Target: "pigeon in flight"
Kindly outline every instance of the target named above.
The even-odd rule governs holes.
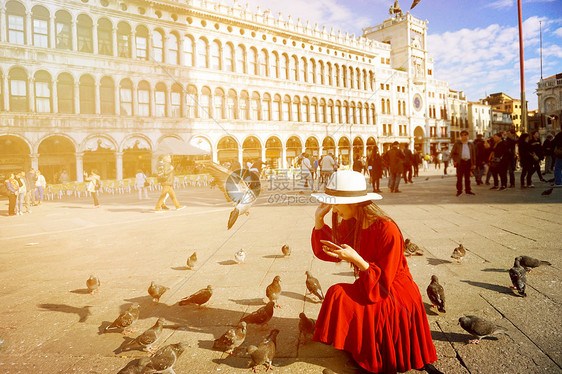
[[[525,297],[527,296],[525,292],[527,278],[526,280],[526,272],[525,268],[520,265],[520,261],[521,257],[516,257],[514,261],[514,265],[509,271],[509,273],[513,286],[509,287],[517,290],[519,294]]]
[[[266,288],[266,295],[269,300],[269,301],[274,302],[276,307],[281,307],[278,303],[278,299],[280,294],[281,294],[281,287],[280,283],[281,281],[279,276],[275,276],[271,284],[269,284]]]
[[[307,341],[311,340],[314,333],[315,327],[315,321],[307,317],[303,311],[299,315],[299,342],[302,342],[302,344],[306,344]]]
[[[424,252],[420,247],[413,243],[410,239],[406,239],[404,242],[404,253],[406,257],[409,257],[413,255],[419,256],[423,256]]]
[[[308,291],[307,294],[311,293],[312,294],[316,295],[320,300],[324,300],[324,295],[321,288],[320,284],[317,278],[313,277],[309,271],[306,271],[306,275],[307,277],[306,282],[306,286]]]
[[[542,265],[552,266],[550,262],[537,259],[527,256],[519,256],[521,266],[522,266],[530,273],[532,269]]]
[[[248,324],[253,324],[264,325],[272,318],[275,304],[274,302],[270,301],[268,304],[260,308],[252,313],[247,315],[243,317],[240,321],[246,322]]]
[[[101,284],[101,283],[98,277],[93,275],[90,275],[90,276],[86,282],[87,287],[90,292],[90,294],[95,294],[93,293],[99,292],[99,288]]]
[[[163,318],[159,318],[153,326],[145,331],[135,339],[129,342],[123,346],[122,351],[137,349],[141,349],[147,351],[152,354],[156,351],[152,347],[160,337],[163,329],[164,322],[165,322]]]
[[[190,270],[193,269],[198,259],[197,256],[196,252],[192,252],[194,253],[189,257],[188,258],[186,264],[187,266]]]
[[[270,333],[258,346],[250,345],[247,349],[247,353],[251,356],[252,360],[249,364],[253,371],[257,373],[257,367],[260,365],[264,365],[267,371],[271,369],[272,361],[274,359],[276,350],[276,338],[280,331],[277,329],[273,329]]]
[[[283,245],[281,249],[284,256],[286,257],[290,256],[291,252],[291,248],[287,245]]]
[[[232,355],[235,349],[242,345],[246,337],[247,329],[247,322],[241,321],[236,327],[228,329],[222,336],[214,341],[213,348],[223,351],[227,354]]]
[[[202,289],[191,295],[182,299],[179,303],[180,306],[191,304],[197,304],[200,308],[204,304],[209,301],[213,293],[212,285],[208,285],[207,288]]]
[[[120,314],[115,321],[108,326],[104,329],[104,333],[112,329],[122,329],[124,335],[128,335],[136,330],[129,330],[130,326],[138,320],[140,313],[140,308],[139,304],[132,304],[128,309],[128,310]]]
[[[259,177],[256,178],[251,172],[239,171],[232,172],[220,165],[210,161],[206,163],[206,169],[215,180],[217,185],[224,194],[228,202],[232,202],[236,204],[229,217],[227,229],[232,228],[239,216],[243,214],[249,215],[249,209],[255,202],[260,193],[259,182]]]
[[[158,303],[161,297],[169,288],[161,285],[156,284],[153,280],[150,286],[149,285],[148,291],[149,295],[153,298],[153,303]]]
[[[155,372],[160,373],[167,372],[175,374],[173,367],[176,362],[181,355],[189,346],[186,342],[181,342],[179,343],[171,344],[161,348],[153,354],[150,358],[150,363],[148,363],[147,368],[155,370]]]
[[[437,275],[432,275],[430,283],[427,288],[427,294],[431,302],[433,307],[437,307],[439,312],[446,313],[445,306],[445,296],[443,287],[439,283]]]
[[[461,263],[466,254],[466,250],[462,244],[459,244],[459,246],[455,248],[451,256],[451,258],[456,259],[459,264]]]
[[[241,248],[240,250],[235,253],[234,258],[237,264],[242,264],[245,262],[246,256],[246,252],[244,248]]]
[[[470,334],[477,338],[469,341],[471,343],[478,344],[482,338],[491,335],[500,333],[507,334],[505,331],[492,323],[482,318],[471,315],[467,315],[469,316],[460,317],[459,322],[462,328]]]

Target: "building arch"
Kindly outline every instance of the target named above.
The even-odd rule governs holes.
[[[113,24],[108,18],[102,17],[98,19],[97,24],[98,54],[110,56],[113,56]]]
[[[28,30],[27,31],[26,13],[27,11],[25,7],[20,1],[10,0],[5,4],[6,14],[5,19],[1,20],[3,25],[7,30],[7,41],[12,44],[17,44],[22,45],[29,44],[30,40],[27,40]]]
[[[61,133],[47,135],[38,142],[37,151],[39,155],[38,162],[38,167],[44,176],[47,182],[51,184],[60,183],[59,176],[64,170],[68,174],[71,180],[77,180],[76,169],[76,157],[75,157],[77,145],[73,138]]]
[[[260,140],[257,136],[250,135],[245,138],[242,145],[243,151],[242,156],[243,162],[243,166],[245,169],[247,161],[253,163],[257,160],[261,160],[262,156],[261,155],[262,145]]]
[[[217,159],[220,164],[228,162],[232,163],[234,161],[238,162],[239,145],[237,141],[234,137],[230,136],[224,136],[218,141],[216,149],[217,149]]]
[[[138,170],[142,170],[145,174],[152,175],[152,157],[153,147],[149,138],[142,134],[130,134],[120,143],[120,150],[123,154],[122,158],[123,166],[123,178],[134,178]]]
[[[305,146],[305,150],[308,154],[317,158],[319,158],[319,150],[320,148],[318,139],[314,136],[310,136],[306,139]]]
[[[359,157],[365,156],[364,151],[364,144],[363,140],[361,136],[356,136],[353,140],[353,152],[354,158]]]
[[[343,165],[350,165],[350,161],[351,145],[349,140],[346,136],[342,136],[338,141],[338,152],[340,163]]]
[[[303,142],[299,136],[293,135],[288,138],[286,142],[286,157],[288,165],[295,165],[296,158],[302,153]]]
[[[0,159],[2,162],[0,165],[0,172],[8,176],[11,171],[15,173],[26,170],[30,167],[31,163],[30,157],[32,146],[28,140],[24,137],[16,134],[0,134]]]
[[[116,160],[116,151],[118,148],[117,142],[110,136],[105,134],[92,134],[85,139],[80,146],[80,150],[83,154],[83,168],[89,175],[93,169],[97,170],[102,179],[117,179]]]
[[[265,158],[266,158],[265,162],[273,169],[278,168],[282,166],[282,157],[283,145],[279,137],[275,135],[269,137],[265,143]]]
[[[330,136],[326,136],[323,140],[322,143],[323,155],[325,155],[331,153],[335,156],[336,152],[336,148],[334,139]]]

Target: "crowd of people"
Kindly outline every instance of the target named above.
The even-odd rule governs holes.
[[[32,213],[32,207],[40,205],[43,200],[44,192],[46,185],[46,180],[39,170],[30,169],[27,172],[23,171],[16,173],[11,173],[5,183],[6,192],[8,196],[8,212],[9,216],[23,215],[23,213]]]

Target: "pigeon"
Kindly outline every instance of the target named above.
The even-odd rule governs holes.
[[[520,260],[520,264],[529,272],[534,268],[542,265],[546,265],[551,266],[551,263],[547,261],[540,260],[527,256],[519,256]]]
[[[281,249],[284,256],[286,257],[290,256],[291,252],[291,248],[287,245],[283,245]]]
[[[181,342],[179,343],[171,344],[161,348],[153,354],[150,358],[150,363],[148,363],[147,368],[155,370],[156,373],[169,372],[175,374],[173,367],[179,357],[189,346],[186,342]]]
[[[324,300],[324,295],[321,288],[319,281],[314,277],[313,277],[309,271],[306,271],[307,278],[306,281],[306,286],[308,290],[308,293],[311,293],[317,296],[320,300]]]
[[[133,330],[128,330],[129,327],[138,320],[140,313],[140,304],[132,304],[128,309],[128,310],[120,314],[115,321],[108,326],[104,329],[104,333],[111,329],[119,328],[123,330],[123,335],[128,335],[133,332],[136,332]]]
[[[525,292],[527,278],[526,280],[526,272],[525,268],[520,265],[521,257],[516,257],[514,261],[514,265],[509,271],[509,273],[513,286],[509,287],[517,290],[519,294],[525,297],[527,296]]]
[[[276,338],[280,331],[277,329],[273,329],[270,333],[258,346],[250,345],[247,349],[247,353],[251,356],[252,360],[249,364],[253,371],[257,373],[257,367],[260,365],[264,365],[267,371],[271,369],[272,361],[275,357],[276,345]]]
[[[269,284],[266,288],[266,295],[269,300],[270,301],[276,303],[275,307],[281,307],[278,303],[278,299],[281,292],[280,278],[279,276],[275,276],[271,284]]]
[[[154,369],[147,368],[147,365],[151,362],[150,357],[141,357],[130,362],[122,369],[117,374],[148,374],[155,373]]]
[[[456,259],[459,264],[461,263],[463,259],[466,254],[466,250],[461,243],[459,246],[455,248],[451,256],[451,258]]]
[[[151,346],[160,338],[165,320],[163,318],[159,318],[153,326],[145,331],[135,339],[129,342],[123,346],[122,351],[137,349],[141,349],[147,351],[152,354],[155,350]]]
[[[215,339],[213,347],[215,349],[221,350],[230,355],[232,355],[235,349],[242,345],[246,337],[247,329],[247,322],[241,321],[236,327],[229,329],[219,338]]]
[[[153,303],[158,303],[162,295],[168,290],[169,290],[169,287],[162,286],[157,284],[153,281],[152,281],[150,287],[149,285],[148,291],[149,295],[153,298]]]
[[[335,372],[327,368],[324,368],[322,372],[322,374],[336,374]]]
[[[303,341],[301,342],[304,344],[311,339],[314,333],[315,327],[315,321],[307,317],[303,311],[299,315],[299,342]]]
[[[439,312],[446,313],[445,306],[445,296],[443,287],[439,283],[437,275],[432,275],[430,283],[427,288],[427,294],[431,302],[433,307],[437,307]]]
[[[426,181],[430,179],[429,177],[426,177],[425,180]]]
[[[460,317],[459,322],[462,328],[466,331],[478,339],[470,340],[470,343],[478,344],[482,338],[491,335],[500,333],[507,334],[506,332],[497,326],[490,322],[482,318],[476,316],[468,315],[469,316]]]
[[[550,188],[546,190],[541,193],[541,195],[546,196],[552,195],[550,194],[553,192],[553,188]]]
[[[240,264],[245,262],[246,254],[246,252],[244,248],[241,248],[240,250],[235,253],[234,258],[237,263]]]
[[[199,307],[209,301],[213,293],[212,285],[208,285],[207,288],[202,289],[191,295],[182,299],[179,303],[180,307],[181,306],[189,304],[197,304]]]
[[[99,292],[99,288],[101,284],[99,278],[93,275],[90,275],[90,276],[86,282],[87,287],[90,292],[90,294],[94,294],[95,292]]]
[[[197,256],[196,252],[192,252],[194,253],[189,257],[188,257],[186,265],[187,264],[188,269],[193,269],[198,259],[197,260]]]
[[[264,325],[272,318],[275,304],[272,300],[268,304],[260,308],[252,313],[247,315],[243,317],[240,321],[246,322],[248,324],[253,324]]]
[[[232,202],[236,204],[229,217],[227,225],[227,229],[232,228],[239,216],[243,214],[249,215],[249,209],[255,202],[260,193],[259,182],[259,176],[257,181],[249,180],[253,173],[250,173],[246,176],[240,175],[236,172],[232,172],[220,165],[210,161],[206,161],[206,168],[216,182],[216,184],[224,194],[228,202]]]
[[[406,239],[404,243],[404,253],[406,257],[410,257],[411,255],[422,256],[425,252],[415,244],[408,239]]]

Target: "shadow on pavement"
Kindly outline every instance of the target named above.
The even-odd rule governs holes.
[[[282,255],[266,255],[261,257],[269,259],[272,259],[283,258],[286,256]]]
[[[223,265],[236,265],[237,263],[236,261],[232,260],[227,260],[223,261],[219,261],[218,264]]]
[[[425,309],[427,315],[440,315],[438,314],[440,313],[436,312],[436,308],[433,308],[431,304],[424,302],[423,302]]]
[[[435,258],[429,258],[428,256],[427,260],[429,265],[434,266],[445,264],[449,264],[453,262],[452,261]]]
[[[492,268],[485,268],[487,269],[483,269],[480,271],[487,272],[507,272],[510,270],[508,269]]]
[[[467,283],[473,286],[482,288],[497,292],[499,293],[511,295],[515,297],[518,297],[512,291],[509,287],[507,287],[495,284],[466,280],[461,280],[461,282]]]
[[[255,298],[251,299],[229,299],[229,301],[232,301],[240,305],[265,305],[266,303],[263,298]]]
[[[77,289],[69,291],[72,293],[79,294],[88,294],[90,293],[89,289],[85,288],[87,289]]]
[[[85,322],[88,318],[92,314],[90,310],[91,306],[85,306],[81,308],[63,304],[54,304],[47,303],[43,304],[38,304],[38,307],[45,310],[58,312],[78,314],[79,318],[79,322]]]

